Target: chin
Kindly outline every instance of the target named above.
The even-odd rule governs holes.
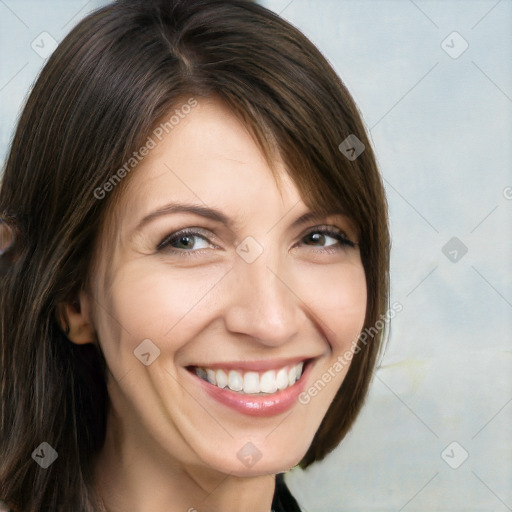
[[[277,438],[272,442],[264,441],[269,432],[265,432],[260,439],[253,437],[252,441],[246,440],[234,441],[228,449],[223,448],[215,452],[207,454],[203,459],[208,466],[222,473],[228,474],[239,477],[254,477],[285,472],[299,464],[309,448],[311,440],[300,439],[298,434],[295,438],[286,437],[288,442]],[[287,444],[292,444],[288,449]]]

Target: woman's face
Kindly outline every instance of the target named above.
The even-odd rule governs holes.
[[[351,363],[342,357],[362,330],[366,306],[366,282],[358,246],[342,240],[357,242],[357,234],[348,218],[337,214],[324,218],[300,218],[309,211],[281,164],[282,189],[281,196],[267,163],[246,129],[223,103],[213,99],[201,99],[157,144],[131,172],[130,183],[112,212],[115,228],[100,242],[99,264],[92,280],[91,318],[110,371],[108,387],[112,407],[108,422],[120,446],[151,453],[162,461],[193,465],[242,476],[282,472],[298,463],[307,450]]]

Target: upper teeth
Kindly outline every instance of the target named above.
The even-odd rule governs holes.
[[[220,388],[227,387],[234,391],[251,394],[264,393],[273,393],[279,390],[283,390],[292,385],[302,376],[303,362],[301,362],[296,365],[284,367],[278,370],[270,370],[260,373],[253,371],[242,372],[235,370],[215,370],[207,368],[195,367],[194,370],[197,375],[212,384]]]

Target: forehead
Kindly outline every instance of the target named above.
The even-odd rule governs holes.
[[[282,162],[276,159],[279,187],[262,152],[247,129],[225,104],[216,99],[199,99],[197,106],[188,114],[182,117],[176,125],[159,140],[153,135],[156,144],[136,167],[120,197],[117,217],[129,228],[133,228],[137,218],[147,215],[151,209],[157,208],[176,197],[190,202],[206,204],[213,200],[218,204],[241,204],[257,197],[261,200],[271,201],[277,192],[283,201],[292,198],[301,200],[297,189],[285,171]]]
[[[197,100],[197,106],[181,117],[169,128],[151,133],[151,149],[137,162],[126,176],[106,214],[98,246],[98,261],[103,262],[99,273],[108,272],[115,258],[115,252],[125,244],[129,233],[135,229],[142,219],[152,212],[173,201],[192,203],[224,210],[232,217],[233,225],[237,229],[247,221],[249,206],[271,204],[286,207],[303,204],[296,186],[288,175],[278,156],[274,162],[277,172],[274,176],[263,153],[246,127],[226,104],[214,98],[202,98]],[[155,127],[160,128],[176,112],[174,107]]]
[[[243,228],[250,226],[250,230],[268,231],[288,215],[296,217],[310,210],[315,212],[317,201],[308,208],[278,155],[272,163],[276,172],[272,171],[264,154],[247,128],[227,105],[217,99],[201,98],[189,113],[180,117],[178,122],[159,138],[153,132],[151,136],[155,143],[147,154],[136,165],[118,190],[118,194],[108,209],[98,241],[93,279],[96,286],[104,286],[108,289],[113,281],[120,252],[129,245],[131,237],[138,231],[143,219],[172,203],[187,203],[221,211],[230,219],[229,228],[241,235]],[[343,214],[355,234],[355,228],[339,204],[329,209],[330,214]],[[162,122],[169,119],[175,110],[173,109]]]

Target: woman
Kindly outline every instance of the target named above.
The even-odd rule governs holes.
[[[385,195],[372,150],[353,99],[323,56],[299,31],[263,7],[241,0],[123,0],[96,11],[78,24],[53,53],[36,83],[17,126],[0,189],[1,238],[1,399],[0,496],[15,511],[262,511],[301,510],[284,483],[283,473],[297,465],[303,468],[323,459],[344,438],[363,404],[381,343],[381,329],[370,340],[360,335],[382,317],[388,305],[389,238]]]

